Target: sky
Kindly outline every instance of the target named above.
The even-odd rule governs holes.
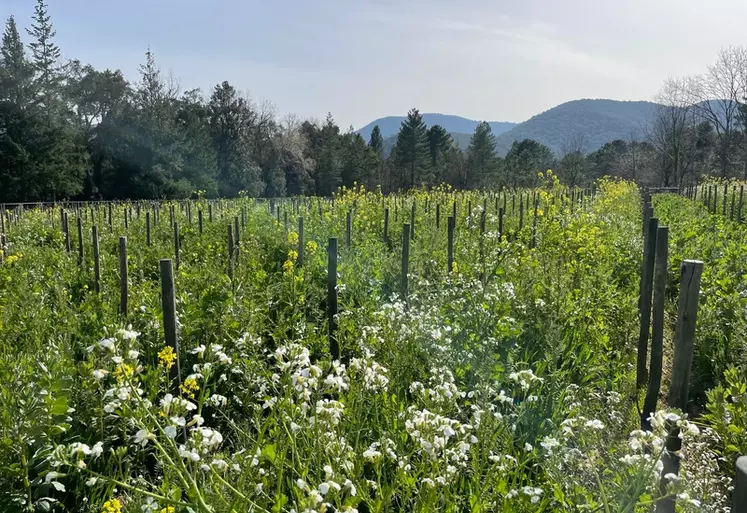
[[[225,80],[258,101],[270,100],[280,116],[292,113],[301,118],[323,119],[330,111],[340,126],[360,128],[374,119],[389,115],[404,115],[410,108],[458,115],[479,120],[519,122],[563,102],[581,98],[609,98],[621,100],[652,100],[664,79],[704,72],[723,46],[747,44],[743,23],[747,16],[747,0],[629,0],[614,2],[604,0],[49,0],[49,9],[64,58],[75,58],[99,68],[121,69],[129,81],[138,81],[138,68],[149,46],[159,66],[179,79],[183,90],[200,87],[207,95],[216,84]],[[23,28],[30,24],[35,0],[0,0],[0,18],[13,14]]]

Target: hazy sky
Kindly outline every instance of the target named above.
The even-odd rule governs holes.
[[[208,94],[215,83],[227,80],[256,99],[271,99],[280,114],[294,113],[302,117],[323,118],[329,110],[341,126],[359,127],[380,116],[405,114],[410,107],[479,119],[520,121],[565,101],[582,98],[651,99],[666,77],[701,72],[715,57],[721,46],[747,44],[744,27],[747,11],[747,0],[628,0],[623,2],[603,0],[262,0],[49,0],[49,8],[64,58],[77,58],[98,68],[120,68],[131,81],[137,80],[137,67],[149,45],[159,65],[180,78],[183,89],[199,87]],[[29,25],[34,0],[0,0],[0,17],[15,14],[20,25]]]

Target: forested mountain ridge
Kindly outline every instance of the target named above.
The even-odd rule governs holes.
[[[440,125],[449,133],[472,134],[480,122],[459,116],[437,113],[422,113],[423,120],[427,126]],[[406,118],[406,116],[387,116],[373,121],[357,131],[365,140],[369,139],[372,131],[375,126],[379,126],[381,134],[385,139],[392,136],[396,136],[399,131],[401,124]],[[518,125],[518,123],[497,121],[490,121],[488,122],[494,135],[498,135],[511,129]]]

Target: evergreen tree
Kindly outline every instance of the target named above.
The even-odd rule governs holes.
[[[33,65],[29,61],[26,55],[24,46],[17,28],[15,20],[12,15],[7,21],[0,48],[0,101],[8,101],[16,105],[24,110],[33,96],[32,84],[34,73]]]
[[[515,141],[506,156],[506,169],[507,173],[506,180],[508,185],[514,188],[521,187],[532,187],[538,182],[538,173],[543,172],[552,167],[554,159],[552,151],[545,145],[531,139],[525,139],[521,141]]]
[[[340,156],[340,142],[339,129],[330,113],[327,115],[326,122],[320,130],[318,156],[316,163],[315,177],[316,187],[316,194],[323,196],[330,196],[337,188],[341,183],[342,162]]]
[[[384,140],[381,133],[380,129],[377,124],[372,130],[369,142],[369,146],[381,157],[383,157],[384,149]]]
[[[496,151],[496,142],[490,126],[487,122],[482,122],[477,125],[474,133],[471,138],[467,153],[467,174],[465,186],[469,188],[483,187],[496,182],[498,171],[499,161]]]
[[[427,135],[430,160],[430,167],[429,178],[430,182],[436,184],[441,183],[445,180],[448,169],[446,165],[447,157],[447,153],[453,148],[454,144],[451,135],[441,125],[434,125],[427,130]]]
[[[411,188],[421,184],[428,171],[430,157],[427,133],[427,128],[420,113],[417,109],[413,109],[408,112],[407,118],[402,123],[393,152],[396,164],[402,176],[402,185],[406,188]]]
[[[36,71],[36,82],[40,95],[40,99],[48,109],[52,109],[59,92],[60,76],[58,63],[60,58],[60,50],[53,40],[56,35],[50,16],[47,11],[47,6],[44,0],[37,0],[34,14],[32,18],[34,22],[27,32],[34,40],[29,44],[31,49],[33,65]]]

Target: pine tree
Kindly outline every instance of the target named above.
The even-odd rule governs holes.
[[[498,166],[498,157],[496,153],[496,142],[490,126],[487,122],[480,122],[476,128],[471,138],[467,153],[467,182],[465,185],[470,188],[483,187],[491,183],[497,178]]]
[[[369,145],[378,155],[383,157],[384,147],[384,140],[378,125],[375,125],[373,129],[370,136]]]
[[[12,15],[7,21],[0,48],[0,101],[5,100],[9,101],[22,109],[26,107],[31,98],[34,70],[25,53],[25,49],[16,25],[15,19]]]
[[[316,191],[318,195],[325,196],[330,196],[337,188],[341,183],[342,162],[340,156],[340,140],[339,129],[330,112],[327,116],[326,121],[320,132],[319,147],[315,176],[316,182]]]
[[[34,39],[29,45],[31,49],[33,64],[37,74],[36,79],[42,101],[48,109],[52,108],[58,95],[61,78],[58,64],[60,57],[60,50],[53,40],[56,35],[44,0],[37,0],[31,28],[26,31]]]
[[[396,159],[396,164],[403,176],[403,185],[407,188],[411,188],[421,184],[424,177],[428,170],[429,156],[427,128],[420,113],[417,109],[413,109],[408,112],[407,118],[402,122],[393,153]]]

